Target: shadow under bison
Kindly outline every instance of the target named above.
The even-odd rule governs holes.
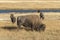
[[[1,27],[1,29],[13,30],[16,30],[18,28],[14,26],[3,26],[5,27]]]
[[[3,26],[5,27],[0,27],[2,29],[11,31],[16,30],[18,30],[18,29],[18,27],[14,26]],[[41,25],[40,29],[39,27],[40,31],[45,31],[45,25]],[[19,30],[25,29],[23,30],[30,31],[31,31],[31,29],[25,28],[20,28]],[[36,29],[35,31],[37,31]],[[43,27],[42,28],[42,26],[43,26]]]

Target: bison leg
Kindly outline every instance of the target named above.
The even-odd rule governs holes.
[[[35,30],[33,29],[35,28],[31,27],[31,31]]]
[[[40,31],[44,31],[45,29],[45,24],[43,24],[39,26],[38,29]]]
[[[42,31],[45,31],[46,25],[44,24],[42,24]]]
[[[18,28],[21,28],[21,24],[17,21],[17,24]]]
[[[33,31],[35,27],[34,25],[31,25],[31,30]]]
[[[22,24],[20,19],[19,18],[18,16],[17,19],[17,25],[20,30]]]

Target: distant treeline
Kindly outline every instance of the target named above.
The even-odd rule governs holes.
[[[31,12],[37,12],[37,10],[31,10],[33,9],[29,10],[0,10],[0,13],[4,13],[13,12],[26,12],[24,13]],[[60,9],[43,9],[41,10],[39,11],[41,12],[60,12]]]

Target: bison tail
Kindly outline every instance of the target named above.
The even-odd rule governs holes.
[[[16,21],[16,19],[12,13],[10,16],[12,24],[13,23],[17,22]]]

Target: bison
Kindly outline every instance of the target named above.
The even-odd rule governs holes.
[[[18,28],[21,28],[21,25],[25,26],[23,27],[28,27],[32,29],[30,30],[36,30],[37,31],[42,29],[45,30],[45,25],[43,25],[42,21],[41,21],[39,16],[37,15],[29,15],[25,16],[18,16],[17,19],[17,24]]]

